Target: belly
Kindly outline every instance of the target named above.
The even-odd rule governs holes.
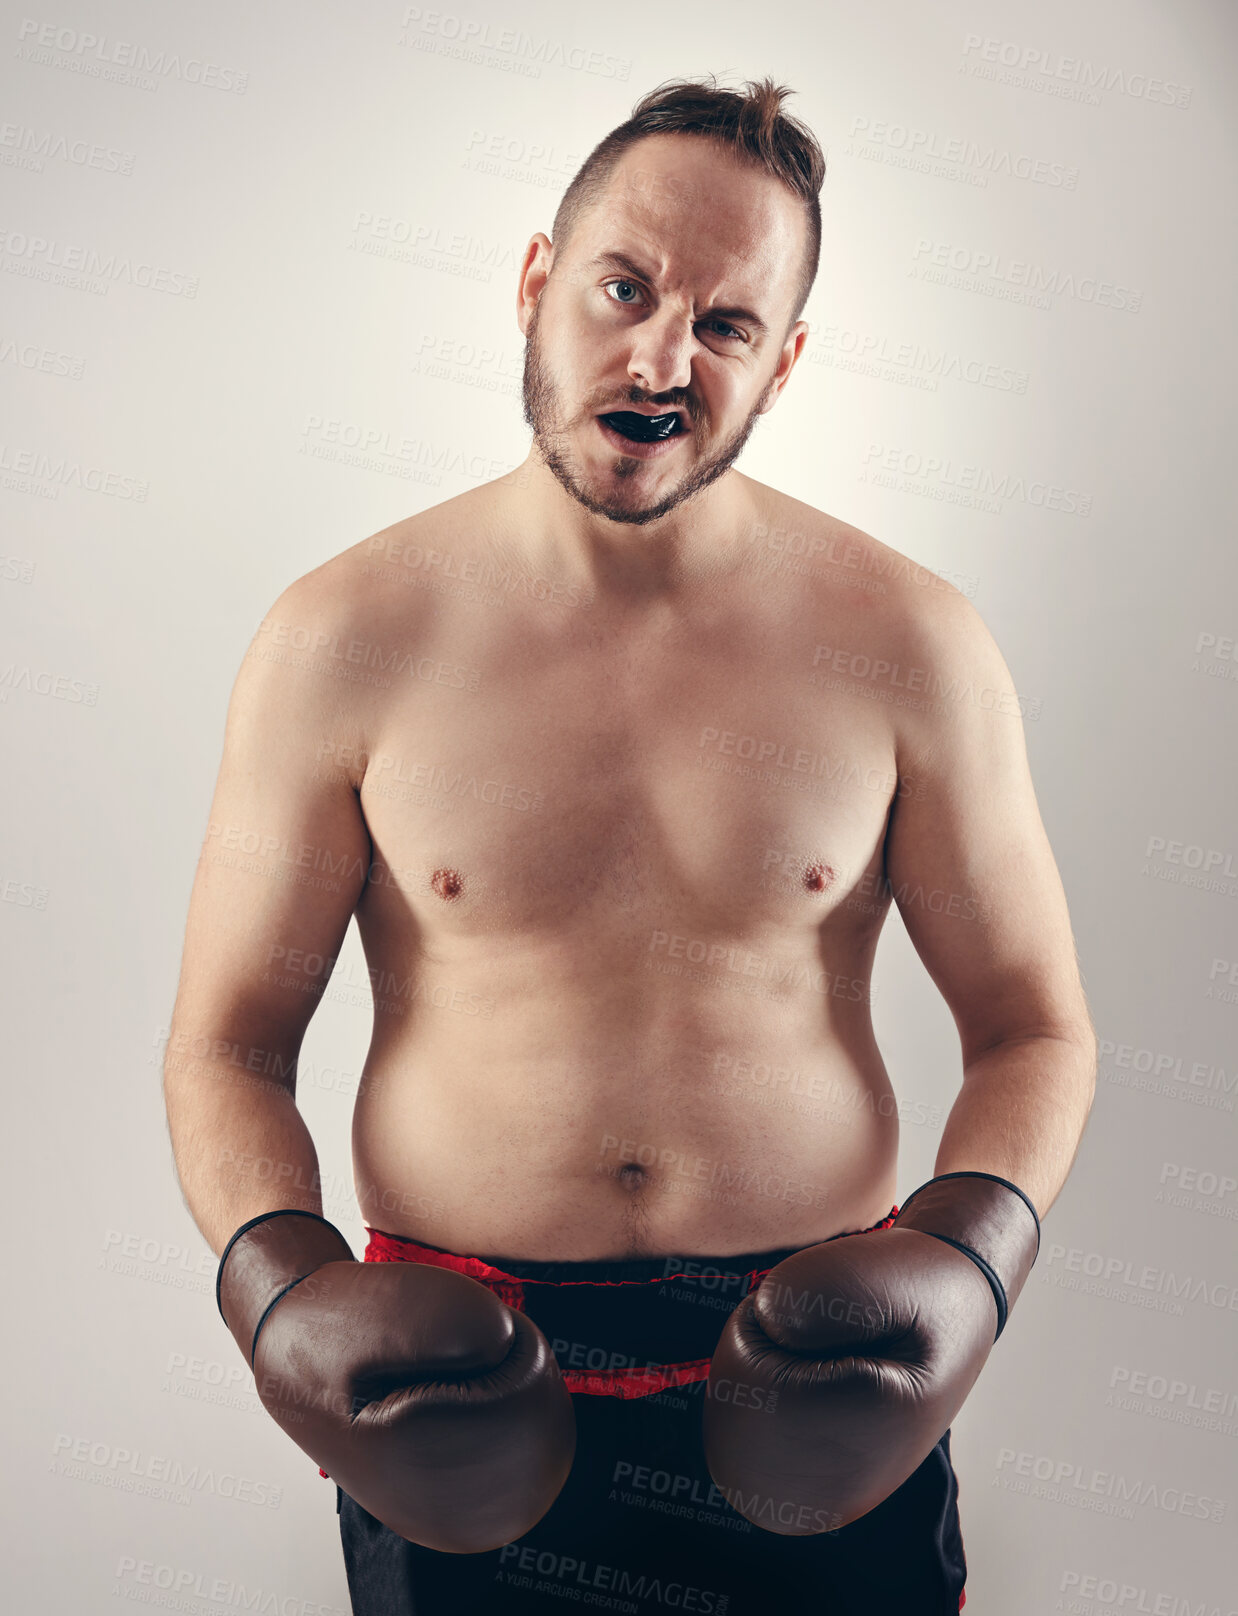
[[[581,950],[531,948],[454,964],[419,1011],[379,1017],[354,1114],[353,1165],[363,1218],[368,1225],[465,1254],[535,1260],[582,1260],[677,1254],[717,1256],[806,1244],[873,1223],[889,1210],[894,1194],[899,1129],[889,1081],[872,1033],[865,974],[855,977],[810,949],[793,962],[721,938],[695,960],[656,946],[638,969],[600,971]]]

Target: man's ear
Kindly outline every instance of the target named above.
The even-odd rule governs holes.
[[[553,266],[554,248],[549,238],[539,231],[529,240],[519,271],[517,285],[517,321],[522,335],[527,335],[528,325]]]
[[[773,406],[786,383],[804,345],[809,329],[807,321],[799,320],[790,329],[780,352],[778,365],[768,386],[767,395],[757,413],[767,413]]]

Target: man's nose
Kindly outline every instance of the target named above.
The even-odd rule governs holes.
[[[643,321],[633,333],[628,368],[629,375],[649,392],[655,394],[687,389],[691,382],[691,360],[695,338],[691,322],[684,316],[665,311]]]

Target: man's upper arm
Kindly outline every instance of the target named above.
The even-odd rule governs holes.
[[[189,907],[173,1031],[197,1037],[242,1038],[283,1057],[296,1054],[367,878],[371,847],[353,778],[333,761],[340,756],[358,758],[362,746],[348,702],[347,687],[304,664],[312,660],[280,644],[272,626],[282,623],[310,630],[335,627],[340,610],[330,604],[320,569],[286,589],[254,637],[238,672],[228,708],[223,754]]]
[[[1088,1036],[1090,1025],[1063,888],[1037,805],[1027,759],[1020,708],[1009,671],[982,618],[961,593],[951,590],[924,600],[912,659],[927,671],[929,710],[906,709],[899,745],[899,770],[906,788],[895,803],[885,847],[887,876],[914,947],[953,1013],[962,1043],[964,1064],[1001,1039],[1043,1033]]]

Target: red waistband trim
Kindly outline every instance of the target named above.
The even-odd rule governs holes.
[[[593,1281],[559,1281],[523,1280],[476,1257],[449,1252],[422,1244],[413,1239],[367,1226],[368,1239],[363,1258],[366,1262],[410,1261],[452,1269],[477,1279],[496,1291],[508,1305],[519,1306],[519,1301],[512,1301],[503,1293],[509,1290],[522,1294],[526,1285],[551,1285],[560,1289],[581,1285],[610,1288],[623,1286],[661,1284],[688,1276],[674,1273],[647,1280]],[[853,1234],[873,1232],[891,1227],[900,1209],[896,1206],[883,1219],[863,1230],[847,1231],[833,1238],[844,1238]],[[770,1269],[752,1271],[762,1278]]]
[[[363,1258],[365,1262],[410,1261],[445,1267],[464,1273],[489,1285],[521,1288],[528,1284],[549,1284],[561,1287],[576,1285],[634,1285],[659,1284],[687,1276],[676,1274],[662,1275],[650,1280],[594,1281],[558,1281],[522,1280],[479,1258],[450,1252],[422,1244],[411,1237],[402,1236],[365,1225],[368,1239]],[[846,1231],[832,1238],[844,1238],[853,1234],[873,1232],[891,1227],[900,1212],[897,1204],[884,1218],[862,1230]],[[764,1276],[768,1269],[754,1270]],[[727,1258],[716,1258],[719,1263],[726,1262]]]
[[[562,1288],[587,1285],[614,1288],[663,1284],[687,1276],[672,1273],[649,1280],[615,1281],[556,1281],[522,1280],[476,1257],[443,1251],[408,1238],[366,1226],[369,1238],[364,1255],[365,1262],[409,1261],[453,1269],[486,1284],[507,1306],[524,1311],[527,1287],[547,1285]],[[627,1398],[644,1397],[671,1387],[707,1380],[711,1359],[705,1358],[650,1369],[636,1367],[603,1371],[562,1370],[563,1378],[570,1393]],[[897,1205],[885,1217],[865,1230],[847,1231],[836,1238],[885,1229],[892,1225],[899,1211]],[[750,1291],[770,1270],[766,1268],[750,1272]]]

